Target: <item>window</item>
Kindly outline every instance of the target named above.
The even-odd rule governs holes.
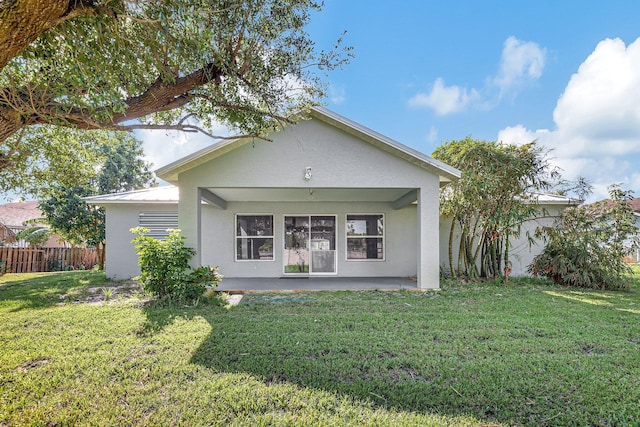
[[[348,214],[346,222],[347,260],[384,260],[384,215],[380,214]]]
[[[145,235],[158,239],[165,239],[168,235],[168,229],[178,229],[178,211],[145,211],[143,212],[139,212],[139,226],[149,229],[149,232]]]
[[[273,244],[274,242],[273,219],[273,215],[236,215],[236,260],[274,260]]]

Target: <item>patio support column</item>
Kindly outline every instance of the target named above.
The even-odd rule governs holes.
[[[201,227],[201,214],[200,191],[197,186],[180,186],[180,201],[178,209],[178,220],[181,233],[185,238],[185,246],[193,248],[196,252],[190,263],[195,267],[201,265],[201,235],[200,231]]]
[[[419,289],[439,289],[439,217],[438,194],[438,184],[436,181],[435,185],[431,183],[418,189],[417,205],[418,213],[417,217],[418,237],[417,242],[418,246],[417,251],[418,256],[417,263],[417,284]]]

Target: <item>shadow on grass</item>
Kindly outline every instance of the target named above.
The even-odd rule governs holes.
[[[17,311],[25,309],[50,307],[64,301],[73,292],[79,292],[85,288],[103,285],[107,282],[103,271],[78,271],[62,272],[7,274],[0,277],[0,304],[9,304],[15,306],[11,311]]]
[[[627,331],[611,339],[615,345],[622,345],[633,359],[621,365],[622,354],[609,354],[613,345],[598,342],[596,351],[585,352],[585,342],[600,339],[598,335],[589,337],[593,310],[611,310],[604,307],[585,310],[581,303],[547,294],[544,287],[531,293],[538,301],[521,298],[523,307],[541,306],[540,318],[521,313],[522,307],[512,307],[509,300],[502,307],[495,294],[511,292],[505,288],[499,292],[488,288],[484,302],[474,293],[462,298],[439,294],[429,295],[372,292],[358,293],[250,295],[238,306],[229,311],[219,307],[174,308],[150,305],[144,308],[147,318],[144,333],[156,333],[178,318],[202,318],[211,325],[211,331],[192,355],[191,362],[221,373],[248,373],[267,385],[285,383],[346,396],[386,409],[415,413],[473,417],[484,423],[500,423],[529,425],[582,424],[622,425],[640,415],[633,402],[639,384],[633,381],[619,390],[615,384],[636,372],[638,342],[627,337],[635,328],[632,317],[625,318]],[[598,406],[589,402],[599,396],[617,396],[625,393],[631,396],[622,403],[600,398]],[[558,321],[571,316],[571,324],[558,330]],[[600,333],[612,335],[608,326]]]
[[[315,296],[293,295],[287,303],[287,297],[274,296],[270,302],[263,301],[244,303],[230,311],[217,307],[204,307],[188,309],[165,308],[149,305],[144,309],[148,320],[145,333],[155,333],[180,317],[203,317],[211,326],[213,330],[192,355],[191,362],[208,368],[217,373],[248,373],[267,385],[285,383],[347,396],[383,408],[417,413],[456,416],[473,416],[481,420],[497,422],[500,414],[496,404],[487,400],[485,405],[468,406],[464,397],[466,380],[461,382],[457,379],[466,375],[477,377],[479,373],[465,372],[454,372],[458,363],[450,359],[440,368],[433,365],[444,362],[442,356],[434,359],[427,354],[418,357],[406,353],[418,349],[405,341],[408,335],[417,340],[434,339],[407,330],[406,325],[394,332],[398,318],[372,322],[363,320],[367,313],[355,315],[349,310],[335,311],[313,301]],[[493,380],[488,372],[481,381]]]

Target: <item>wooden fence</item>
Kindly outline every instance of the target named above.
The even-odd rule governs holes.
[[[91,269],[98,261],[97,252],[95,248],[45,248],[41,249],[0,247],[0,274],[5,273],[18,273],[58,271],[76,269]]]

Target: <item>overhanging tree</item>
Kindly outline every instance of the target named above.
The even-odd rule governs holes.
[[[48,223],[54,231],[70,242],[79,245],[95,246],[98,250],[98,263],[103,266],[106,247],[105,242],[105,217],[104,210],[96,206],[88,205],[84,198],[92,195],[127,191],[148,187],[155,184],[155,180],[149,169],[149,165],[142,158],[143,152],[140,142],[127,133],[102,131],[103,138],[99,150],[99,165],[94,169],[91,177],[84,183],[70,186],[59,182],[51,183],[38,193],[44,197],[39,206],[45,215]]]
[[[95,179],[96,171],[104,164],[108,149],[122,143],[125,137],[130,138],[123,132],[119,134],[111,131],[93,131],[89,132],[71,128],[44,125],[27,129],[28,137],[23,138],[20,153],[12,157],[13,168],[0,168],[0,191],[9,191],[40,199],[48,197],[49,190],[52,186],[67,187],[83,186]]]
[[[292,114],[316,101],[323,91],[318,69],[329,70],[341,65],[349,58],[349,50],[337,45],[329,51],[318,51],[305,30],[313,12],[321,10],[321,4],[312,0],[166,0],[144,1],[100,0],[13,0],[0,2],[0,170],[15,168],[15,162],[33,148],[27,129],[35,125],[50,124],[87,130],[98,129],[125,130],[157,128],[208,132],[213,121],[222,122],[242,134],[259,136],[283,123],[291,120]]]
[[[440,201],[441,213],[452,218],[448,247],[450,271],[453,277],[461,275],[471,278],[508,276],[511,264],[509,257],[510,238],[519,236],[522,223],[532,217],[537,211],[536,195],[558,185],[560,177],[558,171],[550,166],[544,149],[534,142],[520,146],[477,140],[468,137],[463,140],[447,142],[433,151],[433,157],[462,170],[462,178],[442,189]],[[457,260],[453,257],[456,227],[460,234]]]

